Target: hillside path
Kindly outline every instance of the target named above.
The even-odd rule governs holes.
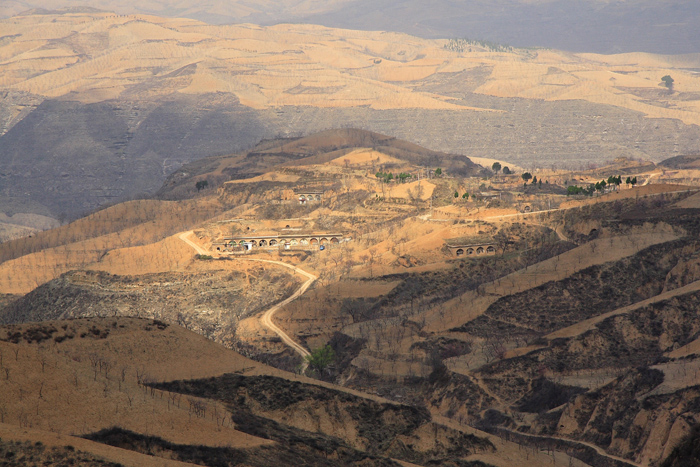
[[[550,340],[561,338],[571,338],[582,334],[590,330],[594,329],[595,325],[613,316],[625,314],[660,301],[668,300],[674,297],[700,291],[700,280],[689,283],[684,286],[664,292],[652,297],[611,311],[579,322],[567,327],[552,332],[544,337]]]
[[[601,456],[635,467],[643,467],[643,465],[630,460],[619,457],[608,453],[602,448],[594,444],[584,441],[562,437],[551,435],[536,435],[512,430],[501,426],[500,429],[518,435],[534,438],[546,438],[568,442],[571,442],[583,445],[593,449]]]
[[[274,315],[278,310],[292,301],[302,296],[305,292],[317,278],[315,275],[289,264],[280,261],[248,258],[244,260],[270,263],[282,266],[293,270],[294,273],[298,273],[306,277],[307,279],[298,290],[294,292],[291,296],[273,306],[263,313],[259,320],[261,324],[275,333],[281,338],[284,343],[293,348],[296,352],[300,354],[304,360],[303,366],[306,367],[306,357],[311,355],[303,346],[295,341],[290,337],[272,321]]]
[[[203,255],[208,255],[209,253],[198,245],[189,239],[189,237],[194,231],[187,231],[179,234],[178,236],[180,240],[181,240],[193,248],[198,254]]]
[[[250,258],[239,258],[248,261],[262,262],[274,264],[290,269],[295,273],[302,275],[308,279],[288,298],[276,304],[264,312],[259,319],[261,324],[279,336],[284,343],[301,355],[304,360],[303,367],[307,366],[305,358],[311,354],[300,344],[295,341],[273,322],[274,315],[279,309],[303,295],[306,291],[317,278],[317,276],[292,265],[280,261]],[[177,235],[181,240],[189,245],[199,254],[203,255],[207,255],[210,253],[188,238],[194,232],[190,231],[186,231]]]

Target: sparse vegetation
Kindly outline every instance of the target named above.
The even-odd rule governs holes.
[[[78,465],[88,467],[122,467],[122,464],[108,461],[88,453],[80,451],[69,445],[60,447],[47,447],[42,442],[15,441],[0,439],[0,459],[2,459],[2,465],[8,467],[21,467],[31,465],[56,466],[67,466]]]
[[[700,466],[700,425],[694,425],[689,434],[686,435],[663,462],[660,467],[693,467]]]
[[[391,458],[422,465],[482,465],[470,456],[496,449],[482,438],[467,436],[458,424],[477,426],[532,447],[550,441],[553,448],[600,461],[607,456],[582,447],[581,440],[628,459],[656,449],[635,419],[646,409],[651,430],[670,413],[694,419],[697,341],[698,222],[696,192],[656,182],[665,174],[648,172],[628,160],[576,174],[541,169],[512,177],[499,161],[488,169],[474,167],[467,159],[434,152],[370,132],[345,131],[261,143],[246,154],[211,158],[198,167],[184,168],[169,181],[170,195],[185,193],[192,199],[160,213],[158,223],[118,205],[110,210],[125,217],[107,228],[91,226],[110,217],[98,214],[23,244],[36,264],[75,264],[71,251],[92,260],[80,270],[61,274],[24,295],[3,297],[0,320],[11,324],[0,330],[0,389],[12,403],[0,405],[0,419],[25,427],[58,430],[57,413],[96,396],[106,408],[99,425],[71,426],[72,430],[142,453],[210,465],[306,463],[310,465],[393,465]],[[276,441],[274,447],[213,447],[199,441],[174,443],[166,432],[185,420],[205,434],[237,429],[251,438]],[[225,360],[224,348],[199,350],[208,341],[186,339],[186,328],[255,359],[203,371],[213,354]],[[262,363],[297,371],[302,357],[284,343],[290,338],[309,350],[308,374],[325,382],[310,385],[305,377],[268,370]],[[207,216],[179,224],[168,215],[203,204],[212,207]],[[318,276],[307,291],[277,309],[269,308],[298,291],[302,280],[291,268]],[[188,230],[153,245],[128,237],[153,229],[152,240],[178,225]],[[146,430],[130,419],[143,411],[168,430]],[[362,397],[328,385],[335,382],[406,404]],[[514,459],[550,459],[549,454],[527,448],[511,454]],[[280,332],[261,327],[260,313],[272,309]],[[14,253],[8,249],[5,282],[14,283]],[[67,384],[76,397],[58,398],[54,380]],[[181,369],[176,360],[184,348],[198,356]],[[148,344],[148,351],[130,346],[124,336],[132,334]],[[430,412],[451,418],[452,429],[432,421]],[[195,182],[204,180],[218,188],[195,193]],[[266,247],[243,252],[240,238]],[[119,315],[149,318],[125,325]],[[46,323],[40,321],[58,317],[80,320]],[[626,185],[646,184],[620,191],[624,173]],[[147,208],[146,201],[128,204],[135,209]],[[617,405],[629,408],[629,416],[616,410]],[[17,269],[29,278],[31,268]]]
[[[213,398],[226,402],[236,418],[237,427],[252,434],[281,442],[280,436],[289,437],[289,427],[277,422],[263,421],[260,416],[269,411],[283,410],[288,413],[306,413],[310,411],[322,416],[330,411],[344,414],[348,423],[352,424],[358,435],[353,447],[362,446],[371,456],[389,456],[412,462],[449,462],[450,458],[461,457],[476,452],[493,451],[493,446],[489,441],[471,435],[467,435],[431,422],[429,413],[425,410],[401,405],[383,404],[359,398],[349,394],[272,377],[245,377],[229,374],[221,377],[202,380],[155,384],[154,387],[176,392]],[[436,438],[423,447],[406,445],[405,449],[397,450],[393,447],[398,440],[405,437],[421,436],[417,433],[421,427],[431,429],[448,439],[448,445],[441,445]],[[313,435],[320,439],[329,439],[322,435]],[[289,419],[288,423],[295,424],[294,419]]]
[[[334,363],[336,357],[334,351],[329,344],[327,345],[313,350],[310,355],[305,358],[311,371],[320,376],[323,376],[327,368]]]
[[[473,40],[465,38],[457,38],[455,39],[450,39],[444,47],[449,50],[457,52],[470,52],[474,48],[482,48],[492,52],[513,52],[514,50],[512,46],[481,40]]]
[[[669,75],[664,75],[661,79],[661,80],[664,84],[664,85],[667,89],[672,90],[673,88],[674,83],[674,79]]]

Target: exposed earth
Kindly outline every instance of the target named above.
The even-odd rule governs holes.
[[[588,169],[622,157],[655,161],[700,152],[700,59],[697,54],[663,55],[636,52],[613,55],[563,52],[555,49],[505,48],[473,41],[421,38],[398,33],[348,30],[301,24],[266,26],[242,24],[216,26],[192,20],[78,9],[63,11],[33,11],[0,20],[0,166],[0,238],[12,238],[86,215],[99,207],[155,193],[171,172],[197,159],[247,150],[264,138],[306,135],[331,128],[359,128],[399,137],[440,152],[502,160],[529,170],[548,168]],[[670,89],[660,79],[668,74],[674,81]]]
[[[78,461],[95,465],[266,465],[629,466],[692,465],[700,415],[698,408],[700,252],[700,157],[690,155],[657,163],[620,158],[599,168],[576,171],[544,169],[532,172],[529,182],[518,167],[501,158],[500,166],[479,166],[463,156],[433,151],[386,135],[345,128],[297,138],[263,141],[248,151],[198,160],[170,174],[154,198],[117,204],[68,224],[0,244],[0,449],[12,463]],[[517,173],[503,174],[502,168],[510,163]]]

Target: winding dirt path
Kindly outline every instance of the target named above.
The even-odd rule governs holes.
[[[178,238],[193,248],[198,254],[203,255],[208,255],[209,253],[194,242],[188,238],[194,231],[187,231],[179,234]]]
[[[300,344],[295,341],[290,337],[272,321],[274,315],[278,310],[292,301],[298,298],[305,293],[305,292],[317,278],[315,275],[289,264],[280,261],[257,259],[252,259],[244,258],[244,260],[270,263],[282,266],[293,270],[294,273],[298,273],[306,277],[307,279],[298,290],[294,292],[291,296],[284,300],[273,306],[263,313],[259,320],[261,324],[277,334],[282,340],[286,344],[291,347],[304,358],[311,354]],[[304,367],[307,362],[304,359]]]
[[[279,336],[284,343],[301,355],[304,360],[304,368],[306,365],[305,357],[310,356],[310,352],[294,340],[273,322],[274,314],[281,308],[303,295],[306,291],[317,278],[317,276],[292,265],[280,261],[250,258],[238,258],[243,260],[275,264],[289,269],[307,278],[300,288],[296,291],[288,298],[276,304],[267,310],[260,316],[259,320],[262,325],[272,331]],[[211,254],[188,238],[194,232],[190,231],[186,231],[177,235],[181,240],[191,246],[198,254],[206,255]]]

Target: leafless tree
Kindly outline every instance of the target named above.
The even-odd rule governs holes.
[[[138,385],[142,385],[144,380],[145,374],[145,368],[143,367],[138,367],[134,370],[136,371],[137,383]]]
[[[192,398],[187,398],[190,405],[189,410],[193,413],[198,417],[206,418],[206,413],[207,405],[202,401]]]
[[[97,375],[100,372],[101,358],[99,355],[93,352],[88,355],[89,360],[94,373],[94,381],[96,381]]]
[[[110,372],[112,368],[114,363],[110,360],[103,358],[100,361],[100,370],[104,372],[105,376],[105,378],[109,378],[109,372]]]
[[[42,350],[39,355],[39,360],[41,367],[42,374],[44,372],[47,361],[47,357],[45,353]]]
[[[370,267],[370,278],[374,277],[373,276],[373,266],[378,256],[378,253],[376,249],[371,249],[369,250],[368,251],[369,255],[369,259],[368,263]]]

